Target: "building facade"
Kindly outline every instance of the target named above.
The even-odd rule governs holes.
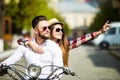
[[[87,26],[88,28],[92,22],[93,22],[94,18],[99,11],[99,8],[94,6],[95,5],[93,5],[89,3],[88,4],[88,0],[86,3],[86,0],[52,0],[50,4],[50,8],[51,6],[56,12],[60,13],[60,14],[65,20],[71,30],[71,34],[68,36],[71,38],[78,37],[86,33],[87,30]]]

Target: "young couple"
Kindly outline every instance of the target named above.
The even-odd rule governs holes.
[[[68,41],[65,34],[64,29],[64,24],[60,22],[55,18],[52,19],[48,21],[47,20],[46,16],[40,15],[42,16],[36,16],[32,21],[32,26],[34,34],[34,38],[30,39],[27,39],[23,38],[18,40],[19,45],[20,44],[23,43],[30,47],[27,47],[22,45],[18,47],[16,51],[7,59],[4,61],[0,63],[0,65],[5,64],[9,65],[12,64],[16,63],[18,61],[23,57],[25,58],[25,66],[27,67],[31,64],[36,64],[41,66],[42,67],[47,65],[54,65],[62,67],[64,66],[68,66],[68,56],[69,50],[79,46],[80,45],[84,43],[89,40],[91,40],[95,38],[99,35],[103,33],[109,29],[110,27],[107,21],[106,23],[105,23],[101,30],[88,34],[79,38],[77,38],[72,41],[68,42]],[[46,78],[53,70],[54,69],[53,66],[50,67],[42,70],[41,75],[39,75],[39,78],[42,79],[46,79]],[[37,53],[41,53],[42,54],[37,54]],[[1,72],[0,72],[1,75],[3,73]],[[27,72],[26,70],[26,74],[28,74]],[[59,72],[61,72],[60,70]]]
[[[103,25],[102,29],[101,29],[98,31],[84,35],[78,38],[76,38],[70,41],[68,41],[64,31],[64,23],[60,22],[55,18],[51,18],[53,19],[48,20],[49,25],[47,26],[49,26],[48,29],[50,30],[50,34],[49,36],[50,40],[51,40],[58,44],[60,47],[62,51],[63,59],[64,66],[68,66],[68,62],[69,50],[77,47],[86,42],[98,37],[101,33],[102,34],[107,31],[110,27],[110,24],[109,26],[108,21]],[[22,38],[18,40],[18,43],[19,45],[24,44],[24,45],[29,47],[33,49],[32,50],[36,53],[44,54],[44,51],[41,46],[40,46],[35,42],[31,42],[33,41],[29,38]],[[47,30],[47,27],[44,27],[44,30]]]

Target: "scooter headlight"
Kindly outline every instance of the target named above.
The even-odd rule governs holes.
[[[41,67],[37,65],[33,64],[31,64],[28,68],[28,74],[32,77],[37,78],[41,73]]]

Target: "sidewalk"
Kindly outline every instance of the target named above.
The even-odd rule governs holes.
[[[12,46],[11,44],[12,49],[1,52],[0,53],[0,62],[4,60],[12,54],[16,49],[19,45],[18,46],[17,40],[21,38],[23,36],[17,35],[13,35]]]
[[[110,50],[109,52],[113,55],[118,58],[120,58],[120,49],[116,49],[114,50]]]
[[[16,48],[12,49],[6,51],[0,52],[0,62],[4,60],[10,56],[16,49]]]

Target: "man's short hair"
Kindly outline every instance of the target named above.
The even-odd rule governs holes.
[[[40,21],[46,20],[47,22],[47,17],[43,15],[39,15],[41,16],[36,16],[32,21],[32,27],[35,28],[39,22]]]

